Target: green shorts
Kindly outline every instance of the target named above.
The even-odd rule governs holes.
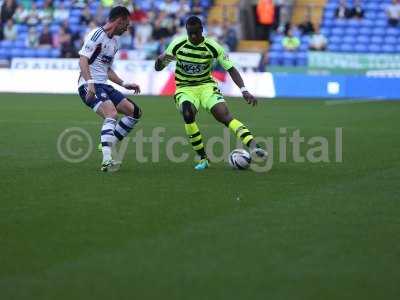
[[[225,101],[223,96],[218,88],[215,84],[211,83],[209,84],[205,84],[197,86],[182,87],[178,87],[175,94],[174,98],[178,109],[181,109],[181,106],[184,101],[188,101],[194,105],[198,111],[200,106],[200,105],[209,112],[214,105]]]

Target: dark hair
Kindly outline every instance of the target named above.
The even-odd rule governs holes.
[[[126,7],[122,6],[115,6],[110,10],[109,17],[109,21],[113,21],[120,17],[126,17],[130,16],[130,12],[129,11]]]
[[[196,16],[191,16],[187,19],[186,24],[186,26],[192,26],[199,25],[200,27],[204,27],[203,26],[202,22],[200,18]]]

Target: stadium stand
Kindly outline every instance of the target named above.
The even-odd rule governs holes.
[[[366,0],[361,2],[364,12],[364,18],[345,18],[343,19],[335,18],[335,11],[339,4],[340,0],[330,0],[326,2],[318,0],[311,1],[299,0],[294,10],[295,12],[292,18],[292,22],[297,25],[301,19],[301,15],[306,13],[309,3],[313,3],[312,12],[314,25],[320,23],[321,29],[321,33],[327,38],[328,42],[327,50],[333,52],[358,53],[395,53],[399,51],[400,47],[397,45],[400,40],[400,28],[391,26],[388,22],[386,11],[387,7],[392,1],[390,0]],[[284,34],[280,33],[273,35],[272,42],[269,53],[269,65],[296,66],[307,65],[306,55],[309,48],[310,35],[301,35],[299,31],[294,30],[296,35],[300,38],[301,44],[298,51],[284,51],[282,41]],[[348,4],[351,6],[352,2]]]
[[[191,1],[183,0],[149,1],[145,0],[129,1],[115,1],[111,0],[105,1],[65,0],[46,0],[25,1],[6,0],[0,1],[2,14],[1,23],[0,59],[10,59],[14,57],[45,57],[62,58],[75,57],[82,44],[85,34],[92,28],[105,22],[110,7],[119,4],[128,6],[133,12],[131,17],[134,24],[140,28],[140,34],[136,35],[147,40],[137,40],[134,30],[121,37],[121,44],[124,49],[140,49],[154,55],[158,53],[171,37],[182,32],[183,21],[188,14],[197,14],[205,19],[212,5],[212,0],[195,0]],[[51,42],[41,43],[42,35],[45,27],[49,29]],[[11,36],[12,30],[16,32],[15,38]],[[230,28],[222,28],[223,36],[225,31]]]

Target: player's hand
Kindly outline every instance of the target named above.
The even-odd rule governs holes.
[[[134,83],[129,83],[131,84],[124,84],[123,87],[129,90],[133,90],[135,94],[140,94],[141,90],[140,91],[140,86]]]
[[[257,100],[250,92],[246,91],[245,90],[242,94],[244,99],[245,99],[247,103],[253,106],[256,106],[258,101]]]
[[[88,88],[86,96],[86,101],[89,101],[95,98],[95,88],[93,83],[89,83],[88,86]]]

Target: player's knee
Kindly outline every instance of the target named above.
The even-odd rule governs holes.
[[[140,119],[142,115],[142,111],[141,109],[136,103],[129,99],[127,99],[132,105],[133,106],[132,117],[136,119]]]
[[[142,115],[142,111],[140,107],[138,105],[134,104],[133,117],[136,119],[140,119]]]
[[[194,122],[195,120],[195,115],[192,109],[186,109],[188,110],[183,110],[182,112],[183,118],[185,122],[185,123],[189,124]]]
[[[220,114],[219,114],[216,119],[221,123],[227,126],[228,126],[230,122],[231,122],[233,118],[231,114],[228,112],[224,112]]]
[[[194,111],[191,103],[184,102],[182,105],[182,115],[185,122],[185,123],[189,124],[194,122],[195,120],[195,113]]]
[[[104,117],[107,118],[117,119],[118,114],[116,110],[114,109],[110,109],[104,112]]]

